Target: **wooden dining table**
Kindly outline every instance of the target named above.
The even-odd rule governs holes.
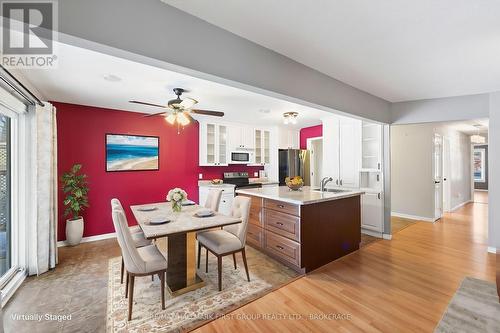
[[[183,206],[181,212],[173,212],[171,203],[166,202],[130,206],[135,217],[146,238],[152,240],[167,237],[167,264],[168,264],[166,284],[171,295],[176,296],[202,287],[206,284],[203,279],[198,276],[196,269],[196,232],[199,231],[241,223],[241,219],[216,213],[212,216],[208,217],[198,217],[194,214],[202,207],[197,205]],[[163,218],[170,219],[170,222],[162,224],[151,224],[150,221],[157,218]]]

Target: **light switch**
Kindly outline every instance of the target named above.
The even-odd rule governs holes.
[[[199,179],[202,180],[203,178],[203,174],[201,173],[199,173]]]
[[[258,172],[254,172],[254,177],[258,177]]]

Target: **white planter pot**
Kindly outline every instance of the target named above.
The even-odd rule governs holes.
[[[67,220],[66,223],[66,243],[71,246],[73,246],[78,245],[81,241],[83,234],[84,225],[84,221],[82,217],[79,217],[79,218],[71,220]]]

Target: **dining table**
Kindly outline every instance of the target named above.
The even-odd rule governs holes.
[[[130,206],[134,216],[146,239],[153,240],[163,238],[167,238],[167,247],[166,254],[168,267],[166,280],[167,288],[171,295],[177,296],[204,286],[206,282],[197,274],[196,265],[196,232],[210,229],[214,229],[230,225],[241,223],[241,219],[229,216],[216,212],[211,216],[205,217],[198,217],[195,213],[203,207],[196,205],[183,206],[181,212],[173,212],[171,202],[154,203]],[[154,224],[150,222],[164,219],[170,222],[159,224]]]

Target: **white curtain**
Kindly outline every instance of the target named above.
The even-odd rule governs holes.
[[[57,210],[57,146],[56,109],[49,103],[45,103],[45,106],[37,106],[30,111],[30,120],[32,139],[32,149],[31,147],[33,165],[32,169],[32,189],[31,202],[33,209],[28,227],[29,241],[29,261],[28,266],[30,275],[39,275],[56,266],[57,262],[57,221],[58,217]]]

